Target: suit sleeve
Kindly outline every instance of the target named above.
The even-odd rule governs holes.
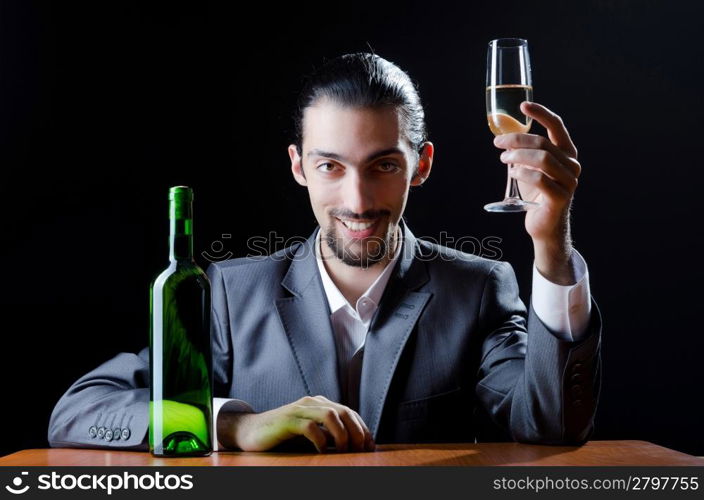
[[[500,261],[492,269],[487,279],[480,308],[480,327],[486,334],[482,343],[480,364],[476,389],[477,396],[484,409],[495,423],[508,432],[515,441],[548,444],[581,444],[591,436],[600,387],[600,349],[601,321],[598,308],[592,298],[590,319],[584,337],[576,342],[560,339],[541,322],[532,307],[527,311],[519,296],[515,274],[510,264]]]
[[[130,353],[121,353],[83,376],[73,383],[56,404],[50,418],[48,430],[48,439],[50,447],[63,447],[124,449],[148,451],[149,403],[150,399],[149,382],[149,348],[145,347],[138,354]]]
[[[48,440],[51,447],[111,448],[139,450],[148,451],[149,359],[149,350],[146,346],[139,354],[121,353],[77,380],[58,401],[51,415],[48,430]]]
[[[149,350],[146,346],[139,354],[121,353],[82,377],[69,388],[56,405],[50,418],[48,433],[49,445],[54,447],[110,448],[148,451],[149,399]],[[213,366],[213,397],[227,397],[229,392],[233,358],[230,334],[227,320],[229,316],[223,275],[214,263],[208,269],[208,276],[211,282],[211,339]],[[249,412],[253,410],[245,401],[231,399],[227,404],[221,399],[222,411],[237,412]],[[218,441],[214,439],[213,444],[218,448]],[[217,428],[215,421],[213,427]]]

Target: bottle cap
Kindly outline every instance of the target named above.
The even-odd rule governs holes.
[[[174,186],[169,189],[169,200],[172,200],[189,202],[193,201],[193,191],[190,187],[184,186]]]

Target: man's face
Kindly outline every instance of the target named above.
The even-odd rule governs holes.
[[[294,145],[289,146],[293,174],[299,183],[307,186],[313,211],[322,231],[322,241],[343,262],[350,266],[367,267],[391,257],[393,251],[400,219],[405,209],[412,174],[417,164],[417,156],[407,145],[396,108],[371,109],[343,107],[329,100],[321,100],[313,106],[306,108],[304,115],[302,157],[298,156]]]

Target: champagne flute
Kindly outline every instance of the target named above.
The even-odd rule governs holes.
[[[487,118],[490,130],[496,135],[511,133],[527,133],[530,129],[533,120],[520,112],[520,104],[524,101],[532,101],[533,93],[531,70],[527,41],[523,39],[513,38],[494,39],[489,43],[487,60],[486,95]],[[538,206],[538,203],[522,200],[518,187],[517,180],[508,175],[504,200],[485,205],[484,209],[490,212],[522,212],[533,206]],[[509,163],[507,173],[514,167]]]

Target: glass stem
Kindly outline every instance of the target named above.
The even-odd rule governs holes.
[[[505,199],[513,199],[522,200],[516,179],[510,176],[510,172],[513,167],[513,164],[507,164],[507,182],[505,194]]]

